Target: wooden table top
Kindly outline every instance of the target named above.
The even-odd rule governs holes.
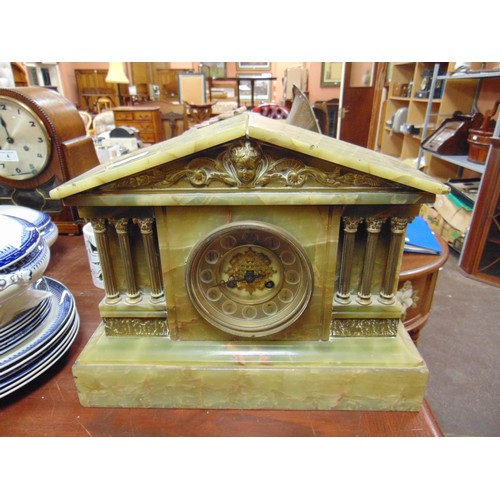
[[[308,436],[443,436],[442,432],[426,401],[419,412],[320,411],[248,410],[94,408],[86,408],[80,405],[71,370],[72,365],[100,322],[98,305],[103,296],[103,291],[93,286],[82,236],[60,236],[51,248],[51,261],[44,275],[55,279],[67,286],[74,296],[81,321],[81,327],[77,337],[67,354],[50,369],[28,385],[0,400],[0,436],[27,436],[31,437],[86,436],[152,437],[163,436]]]

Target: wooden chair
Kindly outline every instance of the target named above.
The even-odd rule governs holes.
[[[86,111],[79,111],[79,113],[81,117],[84,124],[87,135],[92,135],[92,121],[93,123],[92,115]]]
[[[329,135],[329,124],[328,107],[325,101],[315,102],[312,107],[312,109],[317,120],[320,128],[323,135]]]
[[[264,116],[273,119],[285,119],[288,117],[289,111],[288,109],[275,103],[263,103],[253,108],[252,111],[259,113]]]
[[[97,113],[101,113],[105,110],[115,107],[115,105],[112,99],[108,97],[99,97],[96,102]]]
[[[185,130],[191,126],[204,122],[211,118],[212,114],[212,107],[216,102],[200,104],[196,104],[183,101],[184,111]]]

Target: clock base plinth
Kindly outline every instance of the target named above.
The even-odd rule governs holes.
[[[106,336],[101,323],[73,366],[73,371],[81,405],[91,407],[193,408],[222,409],[346,410],[419,411],[424,398],[428,376],[427,367],[401,323],[395,338],[336,338],[326,342],[238,342],[174,341],[168,338],[118,337]]]

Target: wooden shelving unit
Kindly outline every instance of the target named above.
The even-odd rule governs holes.
[[[381,152],[404,160],[410,158],[417,158],[422,138],[422,132],[425,121],[429,99],[425,97],[419,97],[419,93],[424,85],[425,75],[433,69],[435,63],[423,62],[399,62],[393,64],[391,80],[389,85],[385,116],[382,133]],[[406,123],[411,124],[418,129],[418,133],[408,133],[393,130],[389,123],[399,109],[408,107]],[[437,113],[441,102],[441,98],[433,98],[433,111]]]

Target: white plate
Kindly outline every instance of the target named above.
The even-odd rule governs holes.
[[[33,318],[36,315],[46,306],[47,302],[50,304],[52,302],[48,300],[51,294],[46,286],[45,279],[42,277],[33,284],[28,291],[29,292],[39,293],[41,298],[39,302],[34,306],[28,308],[17,314],[11,320],[0,327],[0,344],[3,340],[3,337],[6,337],[19,330],[25,327]]]
[[[32,312],[20,326],[15,329],[11,329],[9,332],[0,335],[0,355],[1,355],[12,349],[25,340],[27,336],[31,335],[46,318],[50,312],[52,303],[51,297],[43,299],[39,306],[34,308],[35,312]]]
[[[5,354],[0,357],[0,379],[2,379],[16,367],[37,355],[37,351],[41,352],[52,345],[58,338],[72,319],[72,314],[76,314],[74,298],[67,288],[56,280],[46,277],[46,281],[52,294],[53,301],[49,315],[43,323],[28,337],[14,349]]]
[[[44,357],[38,359],[32,363],[23,370],[17,373],[11,378],[3,383],[0,383],[0,399],[14,392],[37,378],[57,362],[69,349],[76,337],[79,330],[80,322],[79,317],[77,314],[73,323],[58,345]]]
[[[17,377],[18,373],[25,370],[26,367],[34,363],[39,359],[48,356],[52,350],[57,349],[58,344],[65,338],[68,332],[72,327],[77,316],[76,308],[72,312],[66,324],[57,331],[57,335],[51,338],[50,342],[42,345],[40,348],[30,353],[30,355],[18,360],[16,363],[3,370],[0,376],[0,387],[7,381]]]

